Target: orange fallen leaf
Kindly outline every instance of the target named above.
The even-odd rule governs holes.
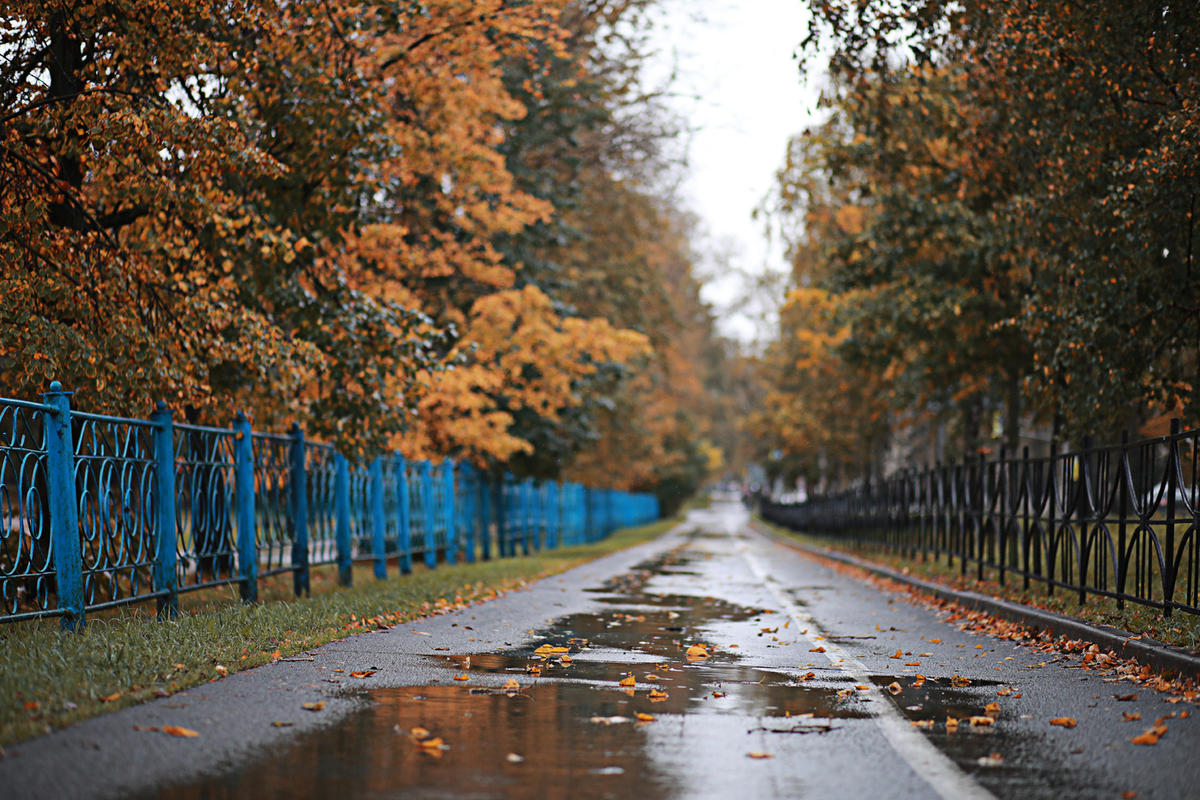
[[[923,728],[932,728],[935,724],[935,720],[917,720],[909,722],[912,727]]]
[[[461,674],[454,676],[454,681],[469,681],[470,679],[469,674]]]
[[[983,646],[984,645],[978,644],[974,646],[974,649],[984,649]]]
[[[903,690],[902,686],[897,682],[893,682],[886,687],[891,694],[896,695],[902,692]]]
[[[537,664],[531,664],[526,667],[526,671],[530,674],[536,676],[540,676],[542,672],[542,667]]]
[[[983,727],[992,725],[994,723],[994,719],[989,716],[971,716],[968,720],[969,724],[976,727]]]
[[[889,658],[896,659],[901,659],[903,656],[903,652],[901,649],[897,649],[897,651]]]
[[[514,678],[509,678],[504,685],[503,689],[507,691],[519,691],[521,687],[518,681]]]
[[[362,679],[362,678],[366,678],[374,674],[376,674],[377,670],[366,670],[362,671],[357,671],[349,673],[350,677]]]
[[[444,742],[442,738],[438,737],[433,737],[419,740],[415,743],[424,750],[441,750],[444,746]]]
[[[201,735],[196,731],[185,727],[177,726],[162,726],[162,732],[175,737],[184,738],[196,738]]]
[[[1003,687],[997,691],[997,695],[1002,696],[1010,696],[1012,693],[1012,689],[1009,687]]]
[[[416,739],[424,739],[430,737],[430,731],[422,727],[413,727],[410,731],[410,735]]]
[[[913,662],[905,662],[905,666],[917,666],[921,665],[921,662],[917,661]]]
[[[564,665],[569,665],[574,662],[569,655],[563,655],[560,660],[560,663]]]
[[[638,712],[634,715],[638,721],[644,722],[648,722],[655,721],[657,718],[650,714],[642,712]]]
[[[39,710],[40,706],[39,701],[28,701],[24,703],[24,709],[27,711],[35,711]]]
[[[951,685],[958,688],[967,686],[971,684],[971,680],[956,674],[951,677]]]
[[[956,730],[959,726],[959,719],[951,717],[946,717],[946,727],[948,732]]]
[[[1001,711],[999,704],[995,702],[985,704],[985,712],[991,715],[997,714]]]
[[[619,681],[619,686],[627,686],[627,687],[636,685],[636,680],[631,673],[624,678]]]
[[[752,751],[747,753],[747,757],[754,759],[766,759],[773,758],[773,755],[765,752]]]
[[[800,677],[799,680],[811,680],[815,678],[815,673],[811,671]]]
[[[933,638],[928,640],[930,643],[937,644],[941,643],[942,640],[939,638]]]
[[[556,646],[548,644],[543,644],[534,651],[536,654],[543,655],[563,653],[569,652],[569,647]]]
[[[648,673],[643,676],[644,680],[648,682],[658,682],[661,677],[654,673]]]
[[[689,658],[708,658],[709,656],[707,645],[700,643],[696,643],[689,646],[684,654]]]
[[[1122,716],[1124,721],[1135,721],[1140,720],[1142,716],[1140,712],[1122,712]]]
[[[99,697],[100,701],[103,703],[113,702],[117,700],[122,696],[122,692],[117,692],[110,695]]]
[[[1058,717],[1050,719],[1050,724],[1054,726],[1058,726],[1070,729],[1076,727],[1077,723],[1077,719],[1070,717]]]
[[[826,648],[822,646],[816,646],[818,647],[810,648],[809,652],[820,653],[826,653]]]
[[[1138,736],[1131,738],[1131,743],[1138,745],[1148,746],[1157,744],[1159,740],[1159,736],[1151,729]]]
[[[652,702],[659,702],[667,699],[669,693],[656,689],[651,689],[649,693],[649,697]]]
[[[726,696],[726,693],[718,691],[713,691],[711,695],[715,698],[721,698]]]
[[[325,701],[320,701],[316,702],[306,702],[301,706],[305,710],[317,712],[322,710],[325,706]]]

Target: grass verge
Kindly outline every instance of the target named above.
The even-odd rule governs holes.
[[[807,544],[847,553],[883,566],[954,589],[971,591],[1082,619],[1093,624],[1107,625],[1191,650],[1200,650],[1200,618],[1178,612],[1167,618],[1159,609],[1127,602],[1124,609],[1119,608],[1113,599],[1089,594],[1085,603],[1080,605],[1077,594],[1058,587],[1053,595],[1048,594],[1045,585],[1034,582],[1028,590],[1022,589],[1020,576],[1010,576],[1004,584],[999,583],[997,570],[985,570],[985,580],[977,580],[973,565],[967,575],[962,575],[959,564],[950,565],[944,560],[907,558],[879,547],[800,533],[767,522],[756,516],[756,523],[782,535]]]
[[[353,588],[337,588],[335,567],[314,570],[311,597],[291,598],[291,575],[278,576],[259,585],[261,602],[252,606],[229,601],[237,595],[234,587],[180,598],[185,603],[177,619],[162,623],[140,606],[90,618],[83,634],[60,633],[57,620],[10,625],[0,629],[0,745],[17,742],[87,718],[175,692],[361,632],[488,600],[533,581],[654,538],[679,522],[676,518],[617,532],[599,543],[538,552],[530,556],[419,570],[410,575],[376,582],[366,567],[356,570]]]

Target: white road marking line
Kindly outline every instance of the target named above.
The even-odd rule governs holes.
[[[747,545],[743,542],[737,547],[751,571],[798,627],[797,632],[807,629],[809,633],[801,635],[815,647],[824,646],[825,656],[833,667],[842,671],[858,684],[869,686],[868,690],[860,693],[875,701],[871,704],[877,712],[873,717],[890,746],[931,789],[944,800],[995,799],[993,795],[965,773],[947,756],[939,750],[919,731],[914,729],[880,688],[870,680],[870,672],[865,665],[826,637],[819,642],[812,635],[821,628],[813,617],[796,606],[782,591]]]

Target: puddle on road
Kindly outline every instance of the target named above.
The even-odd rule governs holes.
[[[800,751],[807,755],[773,761],[775,771],[748,768],[747,750],[768,749],[785,753],[796,739],[813,746],[870,716],[870,704],[840,671],[816,668],[813,682],[799,678],[808,669],[779,671],[744,665],[737,650],[716,648],[707,659],[689,662],[683,649],[714,626],[760,619],[765,612],[712,597],[646,591],[651,578],[669,590],[706,554],[679,549],[594,589],[604,607],[598,612],[564,616],[534,634],[528,646],[468,657],[472,682],[454,683],[451,677],[462,670],[467,655],[431,656],[448,667],[443,684],[366,692],[367,706],[335,726],[299,736],[290,746],[189,786],[167,787],[152,797],[188,799],[372,797],[638,798],[642,800],[700,795],[777,795],[779,769],[788,775],[788,795],[798,795],[825,752],[854,746],[849,737]],[[933,681],[913,690],[910,675],[899,679],[907,686],[894,700],[910,719],[940,721],[926,733],[935,744],[1004,797],[1062,795],[1046,757],[1036,751],[1037,746],[994,731],[947,734],[943,719],[983,714],[983,705],[996,699],[994,688],[978,682],[964,689]],[[422,749],[410,732],[418,727],[443,740],[447,749]],[[981,769],[976,759],[1000,750],[1013,767]],[[540,656],[533,649],[545,642],[570,646],[569,653]],[[521,684],[519,693],[497,690],[509,677]],[[897,678],[879,675],[871,680],[884,687]],[[636,682],[632,688],[617,683],[631,672]],[[637,722],[638,714],[652,715],[655,721]]]

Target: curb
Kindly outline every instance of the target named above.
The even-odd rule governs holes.
[[[1114,627],[1095,625],[1080,619],[969,591],[954,589],[900,572],[844,553],[800,542],[757,524],[757,529],[781,544],[817,556],[860,568],[871,573],[911,586],[929,595],[1039,630],[1044,630],[1073,639],[1082,639],[1111,650],[1120,658],[1136,658],[1139,663],[1163,671],[1177,672],[1182,676],[1200,680],[1200,655],[1149,638],[1135,638],[1134,634]]]

